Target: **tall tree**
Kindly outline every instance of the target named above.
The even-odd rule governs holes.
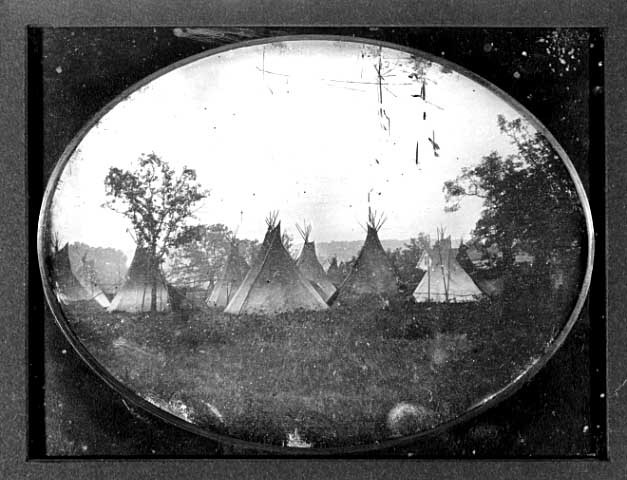
[[[111,209],[122,214],[131,221],[138,246],[148,249],[151,261],[150,271],[151,281],[151,311],[156,312],[157,294],[157,285],[160,266],[169,249],[189,239],[190,228],[186,221],[193,216],[192,207],[210,193],[197,182],[195,170],[184,167],[179,174],[166,162],[154,153],[140,155],[136,168],[132,171],[111,167],[105,179],[105,191],[110,200],[105,204]]]
[[[506,270],[510,270],[514,263],[515,250],[519,248],[533,255],[536,259],[535,264],[541,268],[553,257],[560,257],[573,249],[580,247],[580,240],[584,227],[582,209],[574,184],[563,163],[546,138],[540,132],[530,132],[521,119],[506,121],[504,117],[498,116],[498,124],[501,132],[507,136],[517,151],[505,157],[495,151],[483,157],[475,167],[464,169],[456,179],[444,182],[444,189],[448,211],[458,211],[464,198],[475,197],[483,199],[483,210],[473,232],[474,239],[489,245],[497,245],[503,255],[502,263]]]

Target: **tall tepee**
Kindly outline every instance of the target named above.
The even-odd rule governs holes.
[[[298,224],[296,227],[304,242],[302,250],[297,260],[296,264],[307,280],[309,280],[314,287],[326,302],[329,303],[334,299],[337,289],[329,279],[326,274],[316,255],[315,242],[310,241],[310,237],[312,228],[310,224],[304,224],[301,228]]]
[[[418,263],[417,267],[426,272],[413,293],[414,299],[418,302],[469,302],[478,300],[483,294],[471,278],[456,260],[457,250],[452,248],[450,236],[446,238],[440,238],[433,247],[426,247]]]
[[[244,279],[250,267],[240,253],[237,242],[234,237],[231,242],[229,255],[228,256],[220,278],[212,290],[209,296],[206,300],[207,305],[213,307],[226,307],[229,302]]]
[[[94,300],[101,306],[105,308],[109,306],[109,301],[103,292],[95,283],[86,281],[81,282],[72,270],[69,249],[69,243],[66,243],[64,247],[57,251],[54,256],[54,270],[53,275],[56,294],[60,302],[64,304],[68,304],[77,301],[85,301]]]
[[[339,299],[350,297],[371,294],[388,296],[398,293],[397,277],[393,267],[382,246],[378,236],[378,232],[386,220],[382,217],[377,218],[377,214],[369,208],[366,240],[358,256],[349,273],[339,288]]]
[[[263,258],[250,269],[244,280],[227,306],[225,312],[231,314],[261,314],[270,315],[299,310],[324,310],[329,307],[319,294],[300,271],[291,257],[285,249],[281,240],[280,222],[266,235],[267,245]]]
[[[271,211],[266,217],[265,221],[267,228],[264,238],[258,252],[256,254],[252,260],[252,264],[244,275],[244,277],[237,288],[232,292],[226,306],[226,308],[237,295],[239,299],[244,293],[243,287],[245,282],[247,286],[245,289],[251,285],[254,279],[254,272],[257,272],[265,258],[267,251],[275,229],[278,216],[278,211]]]
[[[118,311],[133,312],[150,312],[152,295],[151,267],[150,254],[146,248],[138,246],[133,257],[131,264],[127,273],[127,278],[125,282],[115,295],[108,309],[111,312]],[[160,271],[157,274],[156,307],[157,311],[169,311],[171,307],[168,292],[164,278]]]

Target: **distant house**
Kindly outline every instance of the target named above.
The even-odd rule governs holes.
[[[534,258],[534,256],[526,252],[522,251],[518,251],[514,256],[514,263],[517,264],[533,264]]]
[[[475,245],[469,245],[466,249],[466,254],[474,266],[479,269],[493,267],[498,260],[503,259],[503,254],[500,248],[495,244],[491,244],[489,247],[481,248]],[[514,265],[532,265],[534,261],[534,256],[529,253],[519,246],[514,247]]]

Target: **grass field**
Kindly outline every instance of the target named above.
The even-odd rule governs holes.
[[[115,377],[153,403],[189,421],[215,431],[246,440],[283,445],[320,447],[365,444],[420,431],[457,416],[482,398],[505,386],[539,357],[563,323],[564,316],[547,297],[531,299],[525,294],[502,301],[483,301],[464,304],[418,304],[400,298],[384,308],[379,302],[360,299],[351,304],[337,305],[324,312],[299,312],[270,318],[261,316],[231,316],[208,308],[152,315],[142,314],[107,313],[92,304],[80,302],[65,308],[69,322],[86,347]]]

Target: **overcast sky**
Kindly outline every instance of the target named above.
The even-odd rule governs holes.
[[[458,213],[444,213],[443,181],[456,177],[463,167],[471,167],[492,150],[508,155],[513,149],[497,128],[497,114],[513,119],[522,116],[492,92],[459,73],[444,71],[438,63],[422,62],[426,91],[426,103],[419,96],[423,79],[409,78],[417,63],[405,52],[348,42],[302,40],[238,48],[195,61],[159,77],[114,107],[84,138],[64,169],[53,203],[53,227],[63,241],[81,241],[94,246],[108,246],[122,249],[130,259],[135,245],[126,230],[132,228],[126,219],[105,207],[104,179],[111,166],[130,168],[140,154],[154,152],[178,169],[185,165],[197,171],[199,181],[212,192],[196,214],[200,223],[222,223],[237,231],[240,238],[261,239],[265,231],[264,219],[269,210],[279,210],[283,227],[297,238],[294,222],[305,220],[313,224],[313,240],[321,241],[363,239],[369,194],[371,206],[388,217],[379,237],[404,240],[423,232],[432,234],[442,224],[453,237],[468,237],[480,214],[480,203],[468,201]],[[381,60],[383,79],[380,97],[377,68]],[[434,135],[440,150],[436,158],[429,139]],[[416,166],[416,144],[420,162]]]

